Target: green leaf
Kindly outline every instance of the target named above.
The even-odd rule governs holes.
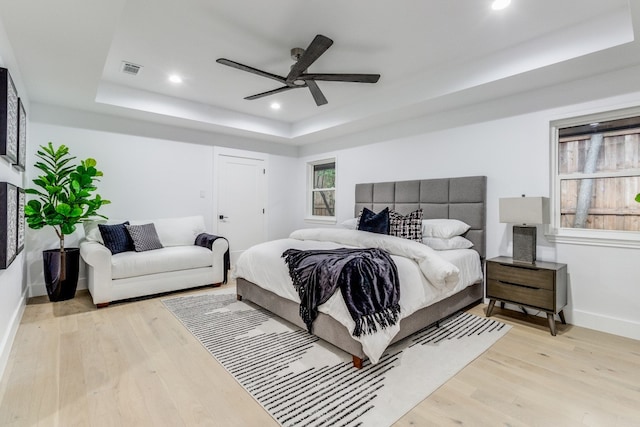
[[[638,193],[635,198],[636,202],[640,203],[640,193]]]
[[[42,197],[46,197],[46,195],[37,190],[33,189],[27,189],[24,191],[28,194],[37,195]]]
[[[31,200],[29,201],[28,201],[25,207],[25,209],[28,207],[33,210],[37,212],[40,212],[42,208],[42,204],[37,200]]]
[[[97,164],[96,160],[92,158],[87,158],[83,163],[84,166],[88,168],[95,168],[95,167]]]
[[[76,229],[75,224],[71,224],[65,223],[63,224],[61,224],[61,230],[62,234],[67,235],[72,234]]]
[[[60,203],[56,208],[56,212],[62,215],[66,216],[70,216],[72,209],[68,204],[64,203]]]
[[[47,181],[46,177],[41,177],[36,179],[35,180],[34,178],[33,183],[41,187],[46,188],[46,186],[51,184],[51,183]]]

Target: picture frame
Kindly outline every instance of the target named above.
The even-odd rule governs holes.
[[[0,182],[0,269],[4,269],[8,268],[15,258],[17,254],[17,247],[18,197],[18,187],[6,182]]]
[[[4,68],[0,68],[0,157],[4,158],[11,164],[17,163],[18,159],[18,94],[8,69]]]
[[[18,101],[18,110],[17,133],[17,161],[12,167],[21,171],[25,171],[26,167],[27,132],[27,117],[25,108],[21,98],[19,96]]]
[[[25,245],[26,231],[25,208],[27,201],[26,193],[23,188],[17,187],[17,217],[16,234],[17,232],[16,241],[16,256],[23,250]]]

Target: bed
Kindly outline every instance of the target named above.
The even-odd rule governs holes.
[[[466,249],[458,252],[472,252],[480,269],[475,275],[472,284],[465,284],[463,288],[444,292],[427,305],[400,319],[398,332],[389,338],[388,346],[461,310],[481,302],[483,298],[483,284],[482,275],[486,244],[486,177],[482,176],[463,177],[357,184],[355,190],[354,217],[365,208],[377,212],[387,207],[405,215],[421,207],[424,219],[457,219],[471,226],[463,236],[474,244],[472,250]],[[285,281],[282,270],[286,270],[283,261],[273,261],[283,252],[272,254],[270,259],[259,260],[259,250],[252,252],[245,260],[239,259],[235,271],[238,299],[250,301],[292,323],[304,328],[306,327],[299,314],[299,299],[282,296],[282,292],[275,292],[268,282]],[[353,337],[347,327],[335,319],[339,317],[320,312],[313,325],[313,334],[352,355],[354,367],[360,368],[367,357],[362,341]],[[269,264],[272,269],[261,275],[250,274],[246,264]],[[352,243],[353,233],[370,233],[337,229],[325,232],[339,237],[346,236],[344,242]],[[312,230],[298,230],[291,235],[313,240],[316,232]],[[288,239],[263,244],[281,249],[287,245]],[[383,240],[401,239],[382,236]],[[456,258],[452,250],[447,256]]]

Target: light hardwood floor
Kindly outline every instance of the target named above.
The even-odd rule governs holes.
[[[235,381],[176,319],[162,305],[159,298],[116,304],[97,310],[91,304],[89,295],[85,292],[66,302],[50,303],[44,298],[33,299],[27,306],[0,387],[0,426],[276,426],[275,422]],[[640,342],[569,325],[559,325],[556,338],[550,335],[544,318],[527,318],[516,312],[496,309],[494,316],[514,326],[502,339],[397,422],[397,426],[463,425],[480,426],[640,426]],[[481,305],[470,310],[473,314],[484,315],[485,306]],[[206,288],[194,292],[210,291]]]

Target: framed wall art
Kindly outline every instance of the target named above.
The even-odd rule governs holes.
[[[7,69],[5,68],[0,68],[0,157],[4,158],[12,164],[17,163],[18,159],[18,95],[15,86]]]
[[[17,240],[18,232],[17,228],[18,216],[18,187],[6,182],[0,182],[0,269],[6,269],[10,265],[17,255]]]
[[[26,111],[23,103],[21,98],[18,98],[18,115],[17,138],[17,161],[15,165],[14,163],[14,168],[24,171],[26,168],[26,160],[27,138],[27,120]]]
[[[16,226],[17,230],[16,243],[16,256],[24,249],[25,243],[25,237],[26,227],[25,216],[26,194],[25,190],[19,187],[17,189],[17,222]]]

